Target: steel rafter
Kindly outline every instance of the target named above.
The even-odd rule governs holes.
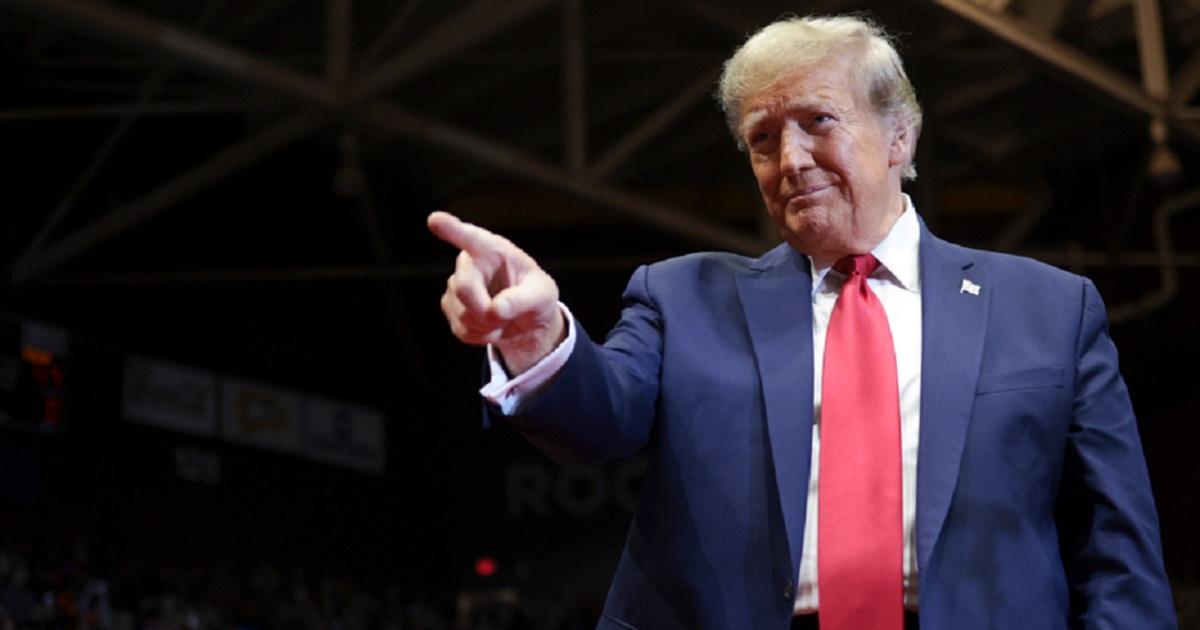
[[[1142,47],[1147,50],[1142,53],[1149,65],[1147,79],[1155,92],[1149,91],[1123,75],[1075,48],[1041,33],[1023,20],[1004,13],[996,12],[964,0],[930,0],[932,4],[950,13],[975,24],[994,36],[1046,63],[1075,77],[1121,106],[1122,111],[1140,115],[1153,119],[1166,119],[1169,125],[1196,146],[1200,146],[1200,130],[1193,125],[1169,117],[1169,109],[1166,101],[1167,91],[1157,95],[1166,66],[1158,64],[1153,42]],[[1157,37],[1161,48],[1161,25],[1157,34],[1149,34],[1153,29],[1153,10],[1141,9],[1147,14],[1140,19],[1139,38]]]
[[[420,39],[387,62],[352,81],[345,97],[329,84],[241,51],[139,15],[90,0],[0,0],[0,4],[52,22],[74,28],[121,46],[164,55],[209,75],[268,88],[288,99],[327,113],[340,112],[351,120],[426,139],[437,138],[431,144],[614,209],[641,220],[711,244],[748,253],[762,251],[762,242],[621,190],[520,157],[519,152],[434,121],[423,121],[413,127],[411,115],[374,98],[420,71],[551,2],[547,0],[512,0],[502,3],[480,0]],[[234,168],[219,161],[229,156],[266,155],[257,149],[273,145],[298,126],[298,117],[218,156],[193,173],[184,174],[152,194],[67,237],[44,252],[18,262],[13,277],[22,279],[44,272],[155,213],[187,192],[186,185],[207,185]],[[315,130],[321,118],[301,115]]]

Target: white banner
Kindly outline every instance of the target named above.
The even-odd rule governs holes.
[[[124,418],[131,421],[195,435],[210,437],[216,433],[216,377],[213,373],[196,368],[138,356],[126,357],[122,401]]]
[[[285,453],[302,454],[303,450],[300,410],[301,397],[297,393],[277,387],[229,377],[223,380],[223,398],[221,426],[221,436],[233,442],[256,446]]]
[[[386,436],[383,416],[379,412],[344,402],[309,396],[304,399],[305,441],[305,454],[312,460],[378,475],[384,471],[386,456]]]

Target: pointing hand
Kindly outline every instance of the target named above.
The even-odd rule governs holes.
[[[566,327],[558,302],[559,293],[556,283],[530,256],[507,239],[475,225],[463,221],[449,213],[438,211],[428,217],[428,227],[436,236],[460,249],[454,273],[450,276],[440,304],[453,333],[460,341],[473,345],[491,344],[500,352],[511,376],[522,373],[552,351],[566,337]]]

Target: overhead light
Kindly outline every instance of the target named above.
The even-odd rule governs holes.
[[[1182,166],[1177,156],[1167,143],[1168,135],[1166,123],[1162,118],[1155,118],[1150,124],[1149,133],[1154,145],[1149,157],[1147,167],[1147,172],[1152,181],[1159,186],[1168,186],[1176,182],[1182,174]]]

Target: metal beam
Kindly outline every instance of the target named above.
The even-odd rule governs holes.
[[[1131,0],[1092,0],[1087,12],[1088,19],[1097,20],[1103,18],[1124,8],[1129,5]]]
[[[1028,80],[1028,71],[1021,67],[1014,67],[1006,71],[959,86],[933,102],[933,110],[941,117],[954,116],[1013,90]]]
[[[740,37],[747,37],[763,25],[743,14],[731,12],[725,8],[725,5],[718,5],[702,0],[672,0],[671,4],[677,5],[681,9],[675,13],[681,15],[697,16],[713,24],[719,25],[728,31]]]
[[[326,78],[328,85],[343,89],[349,78],[352,64],[353,10],[352,0],[327,0],[326,41]]]
[[[340,106],[342,92],[319,80],[133,12],[90,0],[0,0],[0,4],[42,20],[75,29],[118,46],[163,55],[205,74],[263,86],[300,103],[330,111]],[[237,144],[209,162],[179,176],[143,198],[125,206],[60,241],[46,251],[35,255],[32,249],[14,266],[13,277],[18,281],[56,266],[164,209],[164,199],[174,201],[233,172],[222,164],[226,161],[244,165],[244,156],[262,156],[273,149],[257,150],[265,144],[278,141],[278,147],[300,136],[278,139],[277,130],[305,128],[312,132],[322,124],[306,114],[284,121],[267,132]],[[398,57],[372,76],[354,93],[365,99],[482,37],[552,0],[521,0],[502,4],[500,11],[491,0],[480,0],[470,10],[436,28],[410,51]],[[497,15],[497,21],[488,21],[488,9]],[[300,117],[308,122],[302,126],[295,123]]]
[[[1159,103],[1164,103],[1169,95],[1169,81],[1164,42],[1159,0],[1134,0],[1133,4],[1142,81],[1143,86],[1148,96]]]
[[[1175,117],[1183,121],[1192,121],[1190,122],[1200,121],[1200,107],[1187,107],[1175,111]]]
[[[1012,0],[973,0],[974,4],[975,4],[994,12],[1001,12],[1006,11],[1011,1]]]
[[[85,286],[92,287],[136,287],[181,284],[218,284],[278,282],[327,282],[353,280],[444,278],[452,272],[452,265],[447,263],[409,264],[387,266],[361,265],[202,270],[198,271],[146,271],[103,273],[69,273],[37,278],[30,282],[30,286],[47,287]],[[1019,250],[1016,254],[1058,266],[1081,266],[1089,268],[1146,268],[1161,266],[1161,254],[1154,252],[1109,252],[1054,250]],[[654,260],[649,256],[612,256],[585,258],[540,258],[539,265],[556,276],[563,272],[609,269],[627,270]],[[1172,262],[1175,267],[1200,267],[1200,251],[1172,253]]]
[[[1003,162],[1020,147],[1020,141],[1014,133],[984,133],[975,126],[962,123],[949,122],[941,124],[938,128],[938,139],[966,149],[990,162]]]
[[[191,271],[143,271],[102,273],[90,272],[57,274],[53,276],[43,276],[30,281],[28,285],[42,287],[81,286],[149,286],[183,283],[196,284],[225,284],[237,282],[253,283],[270,282],[295,282],[397,279],[446,276],[447,265],[443,263],[420,265],[412,264],[388,266],[368,265],[337,265],[310,267],[219,269]]]
[[[1024,16],[1043,33],[1053,33],[1061,23],[1069,0],[1033,0],[1021,3],[1020,10]]]
[[[245,36],[255,29],[272,20],[278,15],[288,9],[291,5],[296,4],[297,0],[259,0],[252,2],[245,0],[241,0],[237,3],[237,10],[227,17],[232,20],[221,29],[222,36],[231,39],[238,39]]]
[[[1200,203],[1200,188],[1195,188],[1186,192],[1176,194],[1163,200],[1155,210],[1152,219],[1154,239],[1159,266],[1160,286],[1155,290],[1129,302],[1109,307],[1108,312],[1111,321],[1116,322],[1130,321],[1162,308],[1173,300],[1179,291],[1179,278],[1178,269],[1181,265],[1181,255],[1174,252],[1171,237],[1170,221],[1176,215],[1184,211],[1195,209]]]
[[[1048,187],[1042,186],[1038,191],[1037,195],[1028,205],[1013,216],[993,240],[991,248],[1001,252],[1011,252],[1028,236],[1042,219],[1052,208],[1052,195]]]
[[[273,91],[302,98],[307,102],[331,109],[339,103],[338,93],[319,81],[282,66],[258,59],[242,51],[179,28],[162,23],[128,10],[90,0],[0,0],[0,5],[30,16],[80,31],[120,47],[164,56],[204,74],[258,85]]]
[[[1006,15],[992,12],[964,0],[931,0],[933,4],[961,18],[974,23],[996,37],[1051,65],[1076,77],[1114,99],[1128,109],[1152,116],[1161,113],[1161,105],[1148,96],[1136,83],[1076,49],[1039,33],[1022,20]]]
[[[669,0],[669,3],[678,7],[671,17],[676,18],[683,16],[695,16],[722,27],[731,34],[739,38],[747,38],[768,23],[758,15],[730,11],[725,7],[739,4],[727,2],[720,3],[709,0]],[[799,13],[811,15],[832,14],[849,10],[847,0],[809,0],[794,10]]]
[[[110,155],[137,119],[135,114],[121,119],[84,170],[67,191],[22,253],[17,260],[17,265],[35,255],[43,246],[45,242],[56,230],[78,198],[98,173]],[[14,279],[19,279],[19,273],[14,271]]]
[[[590,202],[609,207],[642,222],[721,248],[750,255],[760,255],[765,248],[762,242],[716,224],[696,219],[693,215],[615,188],[581,178],[507,147],[438,121],[415,115],[395,106],[374,101],[355,110],[359,119],[377,128],[417,139],[432,147],[452,152],[522,178]]]
[[[1151,119],[1167,117],[1168,108],[1165,98],[1156,99],[1135,82],[1076,49],[1038,33],[1022,20],[1006,15],[993,13],[964,0],[931,0],[934,5],[975,24],[996,37],[1031,55],[1035,58],[1076,78],[1109,98],[1125,112],[1144,115]],[[1200,147],[1200,128],[1172,118],[1166,118],[1168,124],[1194,147]]]
[[[377,38],[368,51],[362,56],[361,63],[363,67],[371,67],[381,55],[394,45],[413,15],[426,0],[408,0],[383,30],[381,35]]]
[[[614,144],[588,169],[587,176],[593,179],[603,179],[607,177],[644,144],[667,128],[701,99],[707,97],[712,86],[720,75],[721,68],[717,67],[704,73],[694,81],[679,91],[675,97],[658,108]]]
[[[1063,267],[1109,268],[1122,267],[1157,268],[1162,266],[1161,254],[1154,252],[1100,252],[1057,250],[1017,250],[1015,255],[1035,259],[1053,265]],[[1200,267],[1200,252],[1181,252],[1172,254],[1172,266],[1177,267]],[[1131,319],[1124,316],[1123,320]]]
[[[22,259],[39,250],[47,239],[57,228],[71,207],[91,182],[134,124],[141,118],[142,112],[134,110],[122,117],[91,161],[60,201],[19,258]],[[143,80],[137,91],[139,104],[144,104],[157,96],[170,77],[171,70],[160,68],[151,73],[147,79]],[[195,22],[196,27],[200,28],[208,24],[214,16],[218,14],[223,4],[223,0],[212,0],[206,4],[205,8]]]
[[[1191,56],[1181,69],[1172,77],[1170,101],[1173,110],[1183,108],[1187,105],[1200,89],[1200,51]]]
[[[223,101],[184,101],[180,100],[98,104],[75,106],[0,109],[0,123],[49,122],[95,118],[121,118],[129,116],[145,117],[150,116],[168,116],[242,112],[262,108],[249,101],[237,101],[231,99]]]
[[[529,51],[515,52],[466,52],[456,57],[470,64],[491,66],[483,73],[485,78],[463,85],[451,86],[449,92],[439,94],[439,101],[448,104],[439,114],[452,114],[457,108],[467,104],[463,97],[478,98],[489,93],[492,85],[500,85],[506,77],[514,80],[518,75],[558,63],[560,55],[550,48],[543,52]],[[659,103],[676,97],[680,88],[671,82],[654,79],[648,82],[638,81],[631,75],[630,79],[590,95],[587,110],[589,127],[596,127],[636,109],[644,109],[650,104]],[[720,63],[724,58],[719,52],[703,49],[687,50],[683,52],[657,50],[652,53],[645,49],[631,52],[626,48],[610,50],[589,50],[587,57],[590,66],[601,62],[644,63],[667,61],[688,63],[688,69],[698,63]],[[606,41],[636,26],[637,20],[629,12],[614,12],[608,15],[592,15],[586,24],[591,41]],[[543,125],[522,136],[522,143],[530,153],[551,150],[562,142],[560,127]],[[467,185],[479,176],[463,168],[439,180],[439,190],[452,191]]]
[[[446,278],[453,270],[453,263],[440,262],[424,264],[407,263],[388,266],[362,265],[236,269],[219,269],[192,271],[146,271],[103,273],[68,273],[37,278],[29,284],[41,287],[88,286],[111,286],[134,287],[177,284],[181,283],[200,284],[256,283],[271,282],[310,282],[356,280],[373,280],[427,278]],[[618,269],[629,270],[656,260],[648,256],[606,256],[599,257],[539,258],[539,265],[556,276],[563,272]],[[1200,254],[1194,256],[1196,264],[1200,264]]]
[[[373,127],[422,139],[427,143],[589,201],[613,208],[642,221],[721,248],[755,255],[762,252],[762,242],[624,191],[586,180],[440,122],[419,117],[384,102],[372,101],[350,110],[349,116]],[[212,74],[263,83],[305,103],[331,109],[337,102],[334,91],[321,82],[242,53],[159,24],[145,18],[85,0],[0,0],[0,4],[90,31],[95,36],[116,40],[129,46],[161,51]],[[202,166],[176,178],[145,197],[118,210],[14,267],[14,278],[24,279],[53,267],[151,216],[164,206],[299,137],[320,127],[323,118],[302,113],[225,151]],[[457,17],[445,23],[354,86],[350,99],[368,98],[448,55],[534,11],[554,0],[480,0]]]
[[[353,85],[345,101],[351,104],[361,102],[377,95],[404,81],[435,63],[505,28],[536,11],[558,0],[477,0],[474,4],[462,11],[453,18],[427,31],[424,35],[403,51],[369,72]]]
[[[583,22],[583,0],[563,0],[564,5],[562,45],[563,49],[563,94],[565,154],[567,169],[573,173],[582,173],[587,163],[588,143],[588,130],[586,110],[586,87],[585,32]]]
[[[218,153],[202,165],[162,185],[150,193],[135,201],[119,208],[40,251],[24,257],[14,263],[12,275],[14,282],[21,282],[58,265],[97,245],[143,222],[167,207],[258,160],[265,155],[317,130],[324,124],[325,118],[311,113],[303,113],[294,115]]]
[[[643,155],[641,159],[627,166],[622,173],[622,177],[630,180],[643,179],[657,170],[671,166],[717,146],[732,153],[743,183],[750,184],[753,180],[747,162],[743,164],[737,155],[735,146],[728,132],[723,133],[714,129],[711,133],[696,133],[674,134],[668,142],[660,143],[652,154]],[[754,216],[765,215],[760,196],[753,194],[745,196],[744,206],[747,210],[742,216]],[[753,193],[758,191],[752,186],[745,191]],[[778,244],[777,240],[770,245]]]

